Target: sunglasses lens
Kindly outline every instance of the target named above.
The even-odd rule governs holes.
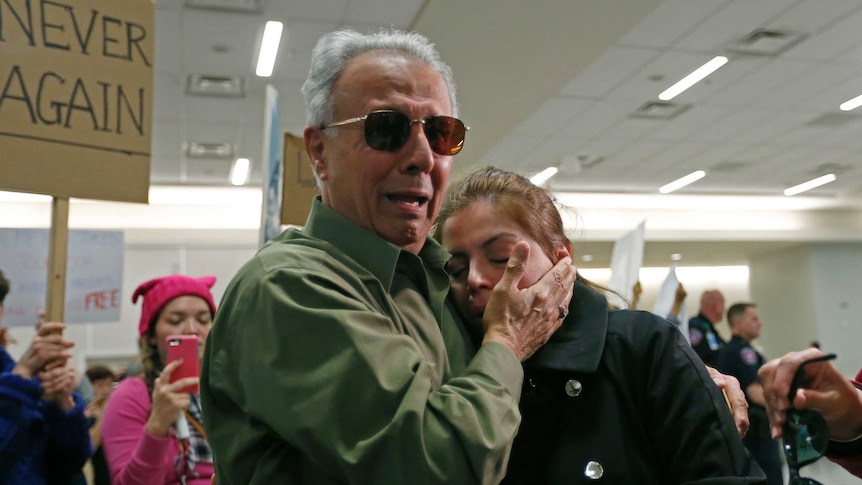
[[[444,116],[433,116],[425,120],[424,129],[426,136],[433,151],[438,154],[443,155],[454,155],[461,151],[465,140],[466,128],[462,121],[452,117]]]
[[[366,143],[374,150],[389,151],[397,150],[404,146],[409,136],[411,127],[410,120],[405,114],[393,111],[380,111],[370,113],[366,116],[364,131]]]
[[[395,111],[377,111],[368,114],[365,120],[365,139],[368,146],[375,150],[388,151],[398,150],[404,146],[410,135],[412,123],[406,114]],[[466,129],[465,125],[458,119],[446,116],[433,116],[426,119],[423,124],[425,135],[433,152],[442,155],[454,155],[462,149],[465,137]]]
[[[789,464],[793,464],[797,468],[812,463],[822,457],[826,450],[828,443],[828,427],[824,419],[819,413],[808,410],[794,410],[788,412],[786,422],[783,429],[785,453]]]

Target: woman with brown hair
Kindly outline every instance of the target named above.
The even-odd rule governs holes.
[[[524,363],[524,381],[520,404],[522,420],[511,455],[505,483],[591,483],[600,477],[605,484],[740,483],[764,483],[763,474],[743,447],[725,400],[705,367],[674,325],[648,312],[610,309],[596,286],[579,276],[575,283],[570,306],[560,306],[560,316],[566,320],[546,344]],[[512,253],[528,254],[527,267],[519,286],[528,286],[563,257],[572,255],[572,246],[564,232],[562,218],[550,194],[518,174],[486,167],[449,186],[433,234],[452,255],[447,265],[454,299],[467,324],[481,332],[484,308]]]

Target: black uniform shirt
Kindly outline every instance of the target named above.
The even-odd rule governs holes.
[[[719,351],[727,344],[720,336],[711,322],[700,312],[697,316],[689,320],[689,342],[697,354],[706,365],[715,366]]]

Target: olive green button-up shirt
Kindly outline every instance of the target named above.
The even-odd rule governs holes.
[[[304,230],[289,229],[269,243],[238,272],[225,292],[206,346],[200,385],[208,438],[214,450],[218,484],[433,484],[497,483],[501,480],[520,419],[518,401],[523,375],[519,360],[501,344],[485,344],[475,353],[448,297],[449,280],[442,267],[449,254],[430,238],[418,255],[395,246],[337,214],[316,199]]]

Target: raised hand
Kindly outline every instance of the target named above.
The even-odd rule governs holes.
[[[521,361],[525,360],[544,344],[561,325],[573,294],[573,283],[578,273],[568,257],[562,259],[532,286],[522,289],[517,288],[525,271],[530,249],[529,245],[522,241],[515,246],[503,276],[494,288],[484,312],[483,321],[485,328],[485,336],[483,342],[498,342],[510,348]]]
[[[13,373],[29,379],[43,370],[51,370],[56,368],[65,367],[67,359],[72,355],[67,351],[75,344],[64,339],[61,333],[66,324],[55,322],[46,322],[39,326],[37,334],[14,368]]]
[[[782,426],[786,419],[787,410],[791,405],[797,409],[808,409],[816,411],[823,415],[829,426],[831,439],[848,440],[856,438],[862,433],[862,393],[852,385],[830,361],[812,362],[805,365],[805,381],[794,397],[792,403],[788,397],[789,390],[796,370],[802,362],[824,355],[819,349],[810,348],[796,352],[791,352],[779,358],[771,360],[762,366],[759,371],[759,377],[763,385],[766,404],[773,438],[779,438],[782,434]]]
[[[38,374],[43,391],[43,400],[54,400],[63,411],[68,411],[74,408],[75,404],[72,394],[75,384],[75,370],[70,360],[66,360],[67,364],[61,367],[55,367],[49,370],[40,371]]]
[[[166,436],[171,425],[176,422],[181,413],[190,406],[190,394],[178,392],[187,386],[196,385],[199,381],[199,377],[189,377],[177,380],[173,383],[169,383],[172,372],[180,365],[181,360],[177,360],[166,365],[160,376],[154,382],[152,397],[152,409],[146,427],[147,432],[154,436]]]

